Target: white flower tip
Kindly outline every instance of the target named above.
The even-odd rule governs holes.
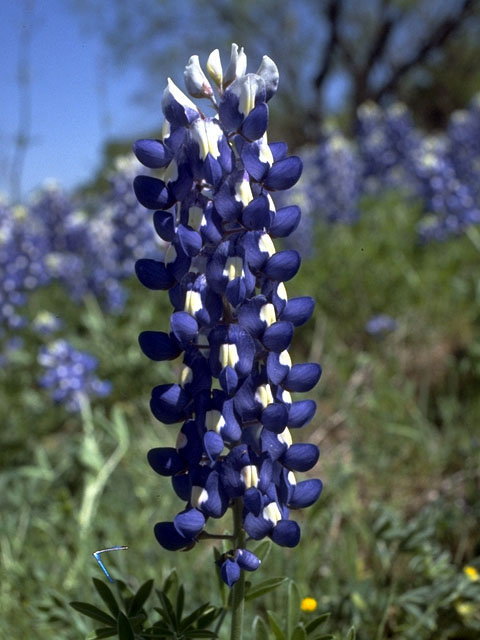
[[[219,49],[216,49],[210,53],[207,61],[206,66],[207,71],[214,83],[220,88],[223,82],[223,71],[220,56]]]

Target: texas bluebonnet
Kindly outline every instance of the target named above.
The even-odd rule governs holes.
[[[59,338],[47,346],[40,347],[38,358],[39,364],[45,369],[45,373],[38,380],[40,386],[49,389],[52,399],[56,402],[64,405],[70,412],[76,412],[82,410],[82,404],[91,397],[102,397],[107,395],[111,392],[112,384],[108,381],[103,381],[96,377],[95,372],[98,366],[98,360],[89,353],[78,351],[67,341]]]
[[[45,268],[45,258],[47,247],[40,229],[35,222],[29,219],[27,209],[22,206],[9,206],[0,202],[0,325],[5,328],[16,329],[24,325],[26,321],[22,314],[21,308],[25,305],[29,292],[48,282],[49,276]]]
[[[284,282],[294,277],[300,267],[300,256],[294,249],[276,252],[272,239],[290,236],[300,221],[300,209],[293,204],[276,210],[271,194],[292,187],[300,177],[303,164],[297,156],[288,156],[285,142],[267,142],[268,100],[276,93],[279,73],[273,61],[265,55],[256,73],[246,73],[247,60],[243,49],[233,45],[227,70],[223,71],[218,50],[209,55],[206,67],[212,83],[201,69],[197,55],[191,57],[185,69],[185,83],[190,96],[208,101],[203,111],[169,79],[161,101],[165,119],[162,138],[138,140],[133,147],[138,159],[155,173],[136,177],[133,185],[139,202],[153,211],[155,232],[169,244],[164,262],[145,258],[136,263],[137,278],[149,289],[168,291],[173,308],[169,331],[144,331],[139,338],[141,348],[153,361],[183,358],[178,383],[159,385],[153,389],[150,406],[155,418],[166,424],[182,423],[175,447],[157,447],[148,453],[149,463],[158,474],[171,477],[173,489],[187,505],[171,522],[159,522],[155,527],[156,540],[168,550],[187,549],[201,539],[208,519],[222,517],[233,504],[242,506],[242,526],[251,539],[258,540],[268,536],[279,545],[293,547],[300,541],[300,526],[289,518],[290,510],[310,506],[320,495],[322,484],[317,478],[296,482],[295,473],[309,471],[316,463],[320,452],[313,443],[293,443],[291,431],[302,427],[312,420],[317,405],[311,400],[293,400],[290,393],[310,391],[322,375],[320,366],[314,363],[292,364],[288,351],[295,327],[304,324],[313,313],[314,301],[310,296],[288,299]],[[261,561],[243,546],[226,553],[220,562],[222,579],[230,586],[239,578],[241,570],[256,570]]]

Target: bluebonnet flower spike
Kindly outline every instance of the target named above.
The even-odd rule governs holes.
[[[96,551],[92,554],[100,566],[102,570],[105,574],[108,580],[113,584],[114,580],[109,573],[104,564],[100,558],[100,554],[116,550],[128,550],[128,546],[116,546]]]
[[[310,471],[320,455],[315,444],[293,443],[290,429],[302,429],[313,417],[317,405],[311,400],[293,401],[290,392],[310,391],[320,378],[321,368],[315,363],[293,364],[288,353],[295,327],[305,323],[313,312],[314,300],[308,296],[289,301],[284,283],[294,277],[300,266],[300,253],[292,250],[276,251],[272,238],[289,236],[299,224],[301,213],[298,206],[284,206],[277,210],[271,193],[289,189],[300,177],[303,162],[296,156],[288,156],[285,143],[269,143],[266,132],[269,114],[267,103],[278,88],[278,69],[266,55],[256,73],[247,73],[247,58],[242,48],[233,43],[229,64],[224,73],[217,49],[209,56],[206,68],[211,84],[202,70],[197,55],[191,56],[184,73],[186,89],[193,98],[208,98],[217,115],[207,116],[169,80],[161,103],[167,123],[162,140],[140,140],[133,147],[139,162],[159,173],[137,177],[133,186],[141,204],[154,210],[153,225],[160,238],[169,243],[164,260],[144,259],[136,263],[137,277],[150,290],[167,290],[173,309],[169,327],[151,327],[141,333],[138,341],[145,355],[155,361],[181,359],[179,379],[153,388],[150,405],[153,415],[165,424],[181,423],[175,447],[156,447],[148,453],[148,463],[158,475],[171,478],[172,487],[185,506],[170,522],[158,522],[153,529],[158,543],[167,550],[189,550],[209,534],[204,530],[209,520],[219,519],[235,504],[238,508],[232,549],[219,560],[220,576],[231,587],[245,571],[256,571],[261,562],[243,543],[243,532],[258,540],[268,535],[278,545],[293,547],[300,541],[300,526],[290,519],[290,510],[310,506],[320,495],[322,482],[312,479],[297,482],[294,473]]]

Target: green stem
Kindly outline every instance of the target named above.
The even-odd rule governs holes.
[[[243,622],[245,595],[245,579],[244,572],[242,569],[239,580],[234,585],[232,589],[232,601],[231,606],[232,612],[230,640],[242,640],[243,630]],[[235,500],[233,507],[233,520],[234,530],[233,534],[234,540],[234,548],[245,548],[245,532],[242,525],[242,518],[243,502],[241,498]]]

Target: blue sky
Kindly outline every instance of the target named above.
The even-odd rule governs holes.
[[[31,191],[51,179],[69,189],[90,179],[102,162],[102,144],[109,138],[132,139],[158,129],[163,119],[160,104],[163,85],[158,92],[158,111],[148,110],[133,101],[132,96],[142,85],[141,70],[130,66],[123,70],[112,66],[101,43],[98,28],[94,36],[84,28],[84,15],[75,11],[73,0],[0,0],[0,53],[2,62],[0,128],[0,193],[13,198],[12,164],[15,153],[15,142],[19,129],[20,94],[17,74],[19,61],[22,29],[31,28],[31,44],[29,61],[31,100],[31,125],[29,133],[32,141],[28,146],[21,174],[21,196],[24,200]],[[335,77],[327,93],[327,102],[337,103],[343,91],[341,77]],[[105,127],[105,115],[109,116],[108,128]]]
[[[137,85],[138,78],[134,70],[98,72],[98,63],[103,53],[99,39],[85,32],[80,17],[73,9],[69,0],[36,0],[32,11],[28,11],[27,24],[32,30],[31,51],[31,144],[28,149],[23,171],[22,196],[52,177],[68,189],[88,179],[100,164],[102,144],[106,136],[101,117],[107,111],[110,117],[109,132],[112,136],[132,135],[158,125],[162,118],[159,105],[158,119],[146,113],[132,101],[131,96]],[[0,191],[9,195],[11,184],[11,169],[15,138],[19,125],[19,88],[17,79],[20,33],[25,24],[25,0],[1,0],[0,5],[0,47],[2,64],[0,134]],[[99,81],[103,89],[103,99],[99,97]]]

